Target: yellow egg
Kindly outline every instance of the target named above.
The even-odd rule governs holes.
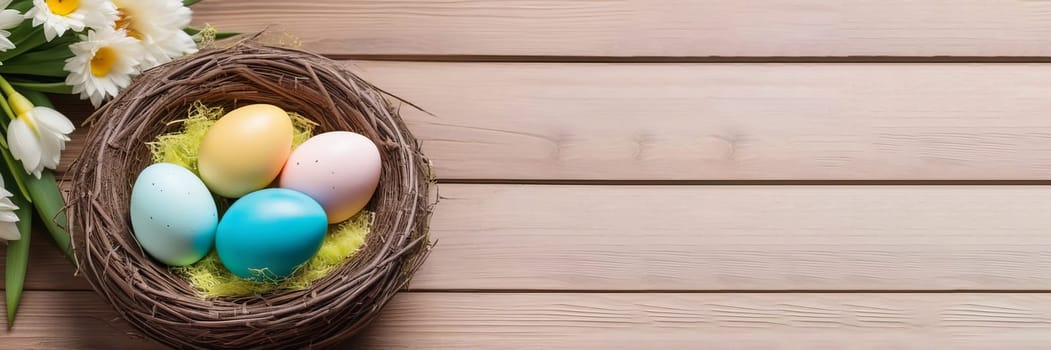
[[[293,135],[293,125],[287,113],[281,108],[267,104],[253,104],[236,109],[223,116],[207,131],[201,145],[198,161],[198,168],[201,179],[211,191],[224,197],[237,198],[256,190],[266,187],[278,176],[291,151]]]

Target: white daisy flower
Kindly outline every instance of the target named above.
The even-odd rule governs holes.
[[[118,18],[115,25],[117,30],[122,29],[126,30],[129,36],[139,40],[144,47],[145,53],[141,69],[145,70],[170,61],[175,58],[197,52],[197,47],[191,36],[182,30],[191,24],[192,11],[179,0],[113,0],[118,10]]]
[[[49,42],[56,37],[63,35],[66,31],[71,30],[75,32],[80,32],[87,28],[99,29],[112,26],[117,17],[117,10],[113,3],[107,0],[33,0],[34,7],[25,13],[25,18],[31,18],[34,27],[43,25],[45,37]]]
[[[66,84],[72,86],[73,93],[79,93],[82,99],[89,99],[95,107],[99,107],[104,101],[114,96],[123,88],[130,84],[132,76],[140,72],[136,69],[141,63],[143,55],[143,49],[136,39],[127,36],[125,30],[115,30],[111,28],[102,28],[90,31],[83,40],[69,46],[74,56],[66,60],[64,68],[69,74],[66,79]]]
[[[19,208],[9,199],[14,195],[4,187],[4,182],[2,177],[0,177],[0,239],[9,241],[22,239],[21,238],[20,232],[16,224],[19,220],[18,216],[13,212]]]
[[[9,95],[8,100],[16,117],[8,126],[7,140],[12,154],[14,158],[21,161],[26,171],[39,179],[44,169],[56,169],[59,163],[61,153],[65,148],[66,142],[70,141],[69,134],[73,132],[74,126],[71,121],[62,114],[51,108],[35,106],[19,93]]]
[[[0,13],[0,51],[6,51],[15,48],[15,45],[11,42],[9,38],[11,34],[8,30],[18,26],[23,20],[23,15],[16,10],[7,8],[13,0],[0,0],[0,9],[4,9]]]

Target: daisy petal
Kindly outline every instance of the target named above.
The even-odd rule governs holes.
[[[72,6],[76,7],[71,13],[59,14],[53,12],[45,0],[33,0],[33,7],[25,13],[24,18],[31,18],[34,27],[43,25],[45,36],[48,42],[70,30],[77,32],[81,32],[87,27],[98,29],[112,26],[117,17],[117,9],[110,0],[79,0]]]

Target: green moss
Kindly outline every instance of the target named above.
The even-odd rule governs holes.
[[[197,160],[199,153],[201,141],[207,131],[224,112],[222,107],[209,107],[197,101],[190,109],[187,119],[181,120],[183,127],[182,131],[159,136],[154,142],[148,143],[155,163],[164,162],[179,165],[197,174]]]
[[[372,216],[371,212],[363,211],[354,217],[330,230],[318,254],[301,267],[288,278],[278,281],[255,281],[242,279],[227,270],[222,264],[218,256],[214,251],[200,261],[192,265],[173,268],[174,272],[188,279],[193,286],[208,298],[227,296],[240,296],[264,294],[271,291],[285,289],[299,290],[307,288],[315,281],[325,276],[360,249],[371,226]]]
[[[200,261],[192,265],[172,268],[175,273],[186,278],[205,298],[263,294],[274,290],[289,289],[297,290],[307,288],[315,281],[325,276],[360,249],[371,226],[373,216],[371,212],[363,211],[354,217],[341,224],[331,226],[319,253],[284,280],[259,282],[241,279],[227,270],[214,251]],[[166,162],[183,166],[196,174],[200,144],[209,127],[225,114],[222,107],[210,107],[197,102],[189,109],[188,117],[174,123],[182,123],[182,131],[159,136],[154,142],[148,143],[154,162]],[[294,125],[293,148],[303,143],[312,136],[315,123],[296,113],[288,113]]]
[[[289,115],[292,121],[294,129],[293,140],[293,149],[305,142],[311,137],[313,136],[313,129],[317,124],[303,116],[295,112],[291,112]]]

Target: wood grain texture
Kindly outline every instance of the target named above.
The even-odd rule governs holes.
[[[72,140],[66,144],[66,149],[62,152],[60,162],[55,174],[61,177],[69,169],[73,161],[77,159],[83,152],[87,136],[90,126],[85,122],[95,110],[89,102],[81,100],[75,95],[49,95],[50,98],[56,109],[62,113],[73,122],[76,128],[70,137]]]
[[[163,349],[163,347],[147,339],[119,317],[115,311],[93,292],[80,291],[53,292],[49,291],[25,291],[16,323],[14,328],[0,330],[0,342],[4,349],[110,349],[114,350],[129,349]]]
[[[707,349],[1045,349],[1051,340],[1051,293],[966,293],[970,291],[1051,291],[1051,224],[1042,219],[1051,211],[1051,188],[1032,186],[556,186],[444,184],[431,232],[440,242],[407,291],[394,299],[374,326],[342,349],[702,348]],[[1051,104],[1047,96],[1051,75],[1048,64],[723,64],[449,63],[346,61],[378,86],[425,107],[435,117],[405,107],[404,115],[444,182],[479,182],[627,180],[642,184],[663,180],[860,180],[1051,180]],[[310,1],[261,0],[252,2],[206,1],[195,7],[195,24],[211,23],[223,30],[251,32],[272,25],[301,38],[304,48],[339,57],[410,60],[581,61],[784,61],[1042,60],[1051,55],[1051,1],[770,0],[759,4],[728,0],[634,0]],[[20,319],[13,330],[0,330],[0,347],[15,349],[89,348],[140,349],[160,348],[133,330],[80,279],[46,239],[36,239]],[[59,108],[79,123],[90,111],[86,104],[62,98]],[[63,157],[63,172],[82,147],[87,127],[81,127]]]
[[[1051,290],[1051,223],[1044,219],[1051,210],[1051,188],[1039,186],[595,186],[443,185],[431,232],[439,242],[409,288],[425,290],[693,290]]]
[[[435,117],[406,107],[401,110],[415,136],[421,139],[440,179],[614,180],[1051,180],[1051,103],[1046,94],[1051,81],[1051,64],[980,64],[958,65],[918,64],[532,64],[356,62],[355,67],[377,85],[430,111]]]
[[[353,61],[347,64],[381,87],[430,111],[434,116],[406,107],[401,108],[411,130],[421,141],[440,179],[448,180],[1051,180],[1051,101],[1045,97],[1051,82],[1051,64],[834,64],[541,64],[441,63]],[[62,160],[64,170],[82,148],[87,128],[79,128]],[[87,116],[88,105],[66,99],[61,106],[78,121]]]
[[[734,293],[730,294],[542,293],[401,293],[388,305],[377,322],[355,339],[337,348],[344,349],[639,349],[658,344],[666,348],[735,349],[989,349],[1043,349],[1051,339],[1051,296],[1044,294],[766,294]],[[97,348],[114,349],[146,349],[161,348],[130,328],[94,293],[82,291],[45,292],[27,292],[17,326],[12,330],[0,330],[0,343],[11,349]]]
[[[401,0],[367,1],[326,0],[301,2],[264,0],[256,1],[206,1],[194,7],[196,24],[210,23],[223,30],[253,32],[275,25],[274,30],[286,31],[302,38],[304,48],[335,55],[482,56],[601,56],[605,57],[806,56],[1044,56],[1051,54],[1051,3],[1044,1],[981,1],[977,0],[881,1],[770,0],[758,3],[730,0],[575,0],[509,0],[441,1]]]
[[[431,233],[440,242],[409,287],[414,290],[542,290],[565,291],[614,290],[640,291],[813,290],[845,291],[856,290],[1051,290],[1051,224],[1043,219],[1051,209],[1051,188],[1040,186],[558,186],[445,184],[440,187],[442,199],[433,218]],[[86,289],[87,285],[45,240],[34,246],[28,288],[53,290]]]
[[[645,294],[480,294],[402,293],[384,311],[380,320],[356,341],[364,348],[391,349],[638,349],[657,347],[671,349],[925,349],[1043,349],[1051,339],[1051,309],[1048,294]]]
[[[91,290],[90,285],[86,279],[77,275],[75,265],[65,258],[49,237],[47,232],[38,227],[34,232],[31,243],[30,260],[24,287],[27,290]],[[6,249],[0,249],[0,262],[6,261]],[[6,282],[0,279],[0,290],[6,289]]]

